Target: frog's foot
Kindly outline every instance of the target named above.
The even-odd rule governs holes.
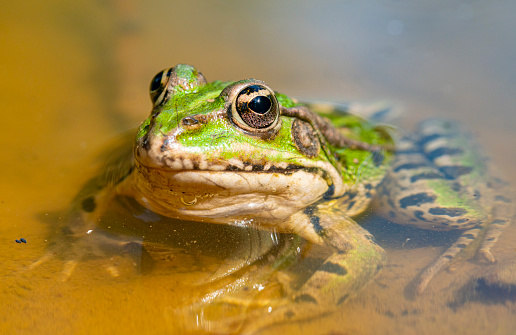
[[[419,277],[416,281],[416,292],[421,295],[425,290],[428,284],[434,276],[444,269],[450,262],[453,259],[462,251],[474,241],[475,241],[481,232],[481,227],[475,227],[464,232],[454,244],[450,247],[441,255],[429,266],[421,273]]]
[[[416,290],[418,294],[422,294],[425,290],[428,284],[435,275],[448,266],[450,262],[473,242],[479,238],[484,232],[484,235],[481,240],[481,245],[477,252],[477,256],[491,263],[497,262],[495,258],[492,254],[490,249],[495,245],[499,236],[510,223],[512,221],[505,216],[495,216],[493,220],[485,227],[480,226],[465,231],[454,244],[445,251],[437,260],[424,270],[424,271],[419,277],[416,284]],[[473,256],[467,258],[472,258]]]
[[[28,270],[32,270],[45,263],[55,258],[65,258],[63,268],[58,278],[59,281],[63,282],[67,281],[74,271],[79,263],[87,259],[96,258],[108,259],[115,254],[127,254],[134,256],[136,250],[143,250],[141,243],[136,241],[118,241],[102,234],[98,234],[94,236],[86,236],[78,238],[74,237],[63,236],[51,246],[49,251],[40,258],[28,266]],[[121,274],[117,264],[107,264],[103,266],[105,270],[111,277],[117,277]]]
[[[514,219],[515,209],[515,205],[513,201],[514,195],[513,191],[507,183],[501,180],[495,178],[487,185],[494,191],[493,204],[493,209],[491,215],[492,218],[490,223],[487,228],[480,247],[477,254],[493,264],[496,260],[491,252],[491,249],[496,243],[501,234],[510,224]]]

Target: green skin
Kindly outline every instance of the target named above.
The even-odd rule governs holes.
[[[471,244],[488,260],[494,261],[490,249],[507,223],[509,201],[501,201],[505,190],[500,182],[492,177],[484,160],[458,125],[446,120],[432,120],[422,124],[417,136],[402,138],[397,144],[399,151],[394,155],[394,142],[387,127],[376,125],[335,106],[305,105],[273,91],[263,82],[252,79],[235,82],[207,82],[195,68],[181,64],[171,69],[160,72],[151,83],[152,113],[140,126],[132,153],[127,151],[111,163],[106,172],[78,195],[76,202],[82,217],[68,227],[84,248],[95,249],[84,232],[94,228],[95,218],[101,214],[115,195],[129,195],[151,210],[165,216],[187,220],[250,227],[260,230],[294,233],[308,241],[329,248],[331,255],[296,292],[280,301],[265,303],[273,308],[267,317],[252,323],[257,328],[280,322],[307,319],[332,310],[373,278],[384,263],[384,251],[373,242],[372,236],[351,218],[372,206],[389,220],[433,230],[463,230],[461,237],[421,274],[417,291],[422,292],[432,277],[447,265],[449,261]],[[271,103],[261,111],[253,103],[258,95]],[[256,259],[270,251],[270,245],[257,252]],[[254,273],[254,281],[259,283],[260,273]],[[285,260],[293,254],[285,248]],[[69,275],[74,264],[63,271]],[[84,254],[75,243],[77,254]],[[221,272],[218,278],[230,274]]]

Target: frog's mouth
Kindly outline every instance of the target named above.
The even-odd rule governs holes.
[[[282,173],[266,171],[225,170],[223,171],[186,169],[174,170],[163,168],[145,166],[137,162],[136,186],[142,196],[139,200],[147,207],[158,213],[167,216],[190,220],[198,220],[219,223],[225,223],[229,220],[240,221],[250,217],[273,221],[284,219],[321,198],[329,189],[327,182],[320,173],[312,173],[302,169],[293,169]]]

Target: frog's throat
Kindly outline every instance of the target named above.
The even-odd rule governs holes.
[[[135,192],[133,196],[144,206],[162,215],[181,219],[211,222],[216,223],[225,223],[229,220],[244,220],[251,217],[258,219],[264,224],[285,220],[293,214],[322,198],[327,192],[329,187],[325,179],[319,174],[309,172],[299,169],[289,173],[248,172],[244,171],[210,171],[188,170],[173,171],[156,168],[148,168],[137,163],[137,169],[133,174],[131,184]]]

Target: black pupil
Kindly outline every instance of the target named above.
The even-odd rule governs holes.
[[[248,103],[248,108],[255,112],[259,114],[263,114],[267,113],[270,109],[271,105],[271,101],[268,97],[264,96],[258,96],[254,98]]]
[[[150,90],[153,91],[157,90],[160,86],[162,78],[163,72],[161,72],[155,76],[152,81],[151,84]]]

